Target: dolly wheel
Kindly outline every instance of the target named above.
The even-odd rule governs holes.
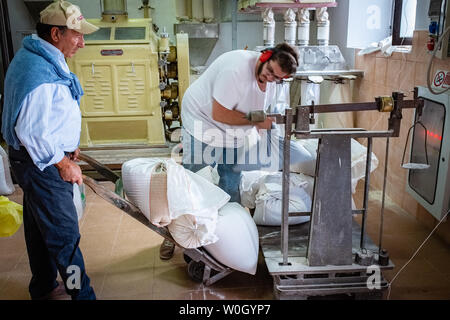
[[[193,280],[200,283],[203,281],[203,277],[205,266],[206,265],[202,262],[197,262],[193,260],[191,260],[188,264],[188,273],[192,280]]]
[[[184,261],[188,264],[190,263],[191,260],[192,262],[192,258],[190,258],[187,254],[183,254]]]

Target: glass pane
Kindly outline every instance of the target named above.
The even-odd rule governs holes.
[[[145,27],[118,27],[120,28],[116,28],[115,35],[115,40],[144,40],[145,38]]]
[[[413,36],[413,32],[415,28],[416,12],[417,1],[415,0],[403,0],[402,7],[402,13],[400,31],[400,37],[412,38]]]
[[[421,170],[409,170],[409,183],[410,187],[423,197],[430,205],[434,203],[439,166],[444,122],[445,112],[445,107],[441,104],[424,98],[424,106],[421,121],[427,129],[426,131],[419,124],[415,126],[412,143],[411,158],[410,163],[426,163],[425,150],[425,135],[427,140],[427,154],[430,168]],[[415,120],[418,120],[417,115]]]
[[[87,41],[92,40],[110,40],[111,32],[111,28],[100,28],[99,30],[93,33],[84,35],[84,39]]]

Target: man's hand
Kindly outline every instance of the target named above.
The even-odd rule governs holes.
[[[277,119],[270,117],[268,117],[264,122],[260,122],[255,124],[255,125],[258,130],[258,131],[263,129],[268,130],[272,128],[272,123]]]
[[[79,162],[81,160],[78,157],[80,153],[80,149],[78,147],[76,150],[71,153],[69,159],[75,162]]]
[[[60,175],[63,180],[72,183],[76,183],[79,185],[83,184],[82,173],[80,167],[75,163],[68,158],[69,157],[64,156],[62,160],[54,165],[58,168],[58,170]]]

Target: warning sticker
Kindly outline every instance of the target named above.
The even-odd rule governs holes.
[[[450,87],[450,72],[441,70],[438,70],[435,75],[434,78],[433,82],[433,86],[437,88],[441,88],[445,89]]]

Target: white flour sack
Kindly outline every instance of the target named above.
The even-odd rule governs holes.
[[[351,169],[352,189],[352,193],[355,193],[356,188],[357,184],[360,179],[364,178],[365,174],[366,161],[367,157],[367,148],[356,140],[351,138]],[[314,156],[313,167],[315,167],[315,160],[317,157],[317,153],[318,139],[301,139],[294,142],[301,145]],[[312,174],[310,173],[312,169],[311,163],[300,163],[296,165],[290,165],[291,172],[302,173],[309,175],[314,175],[314,171]],[[379,161],[374,153],[372,151],[371,162],[371,172],[373,172],[378,166]]]
[[[259,245],[258,231],[254,221],[248,212],[238,203],[229,203],[220,209],[216,231],[219,241],[204,247],[213,257],[223,264],[233,269],[254,275],[256,272],[258,259]]]
[[[241,177],[239,187],[241,203],[244,207],[251,209],[255,208],[256,204],[255,205],[256,195],[259,190],[260,179],[271,173],[267,171],[241,171]]]
[[[253,218],[257,225],[274,226],[280,226],[282,222],[282,171],[265,176],[260,179],[258,191],[255,198],[256,207]],[[289,200],[289,212],[311,212],[311,202],[314,183],[314,178],[301,174],[290,173]],[[289,217],[288,221],[290,225],[303,223],[310,220],[310,216],[298,216],[296,217]]]
[[[122,167],[122,178],[125,193],[128,199],[138,207],[151,223],[159,227],[167,226],[172,236],[178,244],[186,248],[196,248],[217,241],[215,230],[217,222],[218,210],[229,201],[230,196],[222,190],[204,178],[178,165],[173,159],[145,158],[139,158],[125,162]]]

